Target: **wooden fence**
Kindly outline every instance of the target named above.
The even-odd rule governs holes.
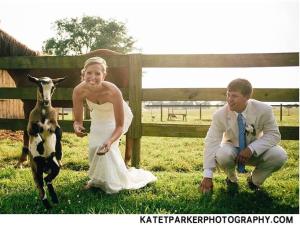
[[[121,90],[125,99],[129,100],[129,104],[134,114],[134,118],[128,134],[134,139],[132,163],[135,166],[139,166],[140,158],[140,142],[142,136],[188,137],[205,137],[207,131],[210,126],[204,125],[188,125],[164,124],[142,123],[142,101],[221,101],[225,99],[226,92],[226,88],[187,88],[147,89],[142,89],[142,68],[165,67],[209,68],[250,67],[280,67],[299,66],[299,53],[264,53],[260,54],[204,54],[182,55],[151,55],[133,54],[117,56],[103,56],[107,61],[108,65],[116,67],[123,67],[124,66],[129,68],[129,87]],[[81,56],[69,56],[63,57],[42,56],[38,57],[0,57],[0,69],[20,69],[75,68],[81,68],[87,57]],[[299,89],[295,88],[294,89],[268,88],[254,89],[254,98],[258,100],[269,102],[299,102]],[[25,99],[23,100],[35,99],[36,88],[8,88],[4,87],[0,89],[0,99]],[[0,119],[0,129],[18,130],[24,128],[27,121],[20,119]],[[282,135],[282,139],[299,140],[299,126],[281,126],[280,131]],[[53,98],[57,100],[71,100],[72,88],[57,88]],[[73,131],[72,121],[59,121],[64,131]],[[89,127],[89,121],[84,121],[85,126]]]
[[[159,109],[157,110],[161,112],[156,113],[160,115],[160,121],[163,122],[163,112],[166,107],[167,110],[166,116],[167,120],[173,120],[169,118],[178,114],[181,119],[187,121],[188,111],[188,109],[191,110],[199,111],[199,119],[201,122],[202,118],[202,113],[203,109],[215,108],[215,110],[223,106],[226,102],[223,104],[214,105],[210,104],[196,104],[192,105],[184,104],[163,104],[165,103],[157,104],[146,105],[145,104],[144,109],[150,109],[151,111],[151,115],[154,119],[155,117],[156,116],[153,117],[153,109]],[[280,104],[273,104],[271,105],[273,109],[279,108],[279,121],[282,122],[283,118],[283,108],[285,108],[289,111],[287,113],[288,115],[286,116],[290,116],[289,113],[290,115],[289,109],[294,107],[298,109],[300,105],[296,104],[284,104],[286,105]],[[184,118],[180,116],[184,115]]]

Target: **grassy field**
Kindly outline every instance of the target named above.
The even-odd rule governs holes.
[[[186,113],[187,121],[183,121],[182,116],[178,116],[168,121],[168,107],[163,107],[163,117],[161,122],[161,110],[158,106],[158,108],[143,108],[143,116],[142,121],[145,123],[177,123],[184,124],[205,125],[210,124],[212,117],[213,113],[219,108],[217,107],[202,107],[201,112],[201,120],[200,117],[200,109],[194,108],[173,108],[173,112],[178,113]],[[282,119],[280,122],[280,107],[273,107],[273,111],[278,124],[278,125],[283,126],[297,126],[299,123],[299,108],[295,107],[290,108],[284,107],[282,109]],[[172,107],[169,107],[169,111],[172,112]]]
[[[200,117],[200,110],[196,108],[187,108],[185,111],[185,108],[174,108],[172,112],[182,113],[186,112],[187,116],[187,121],[182,121],[182,116],[178,116],[168,121],[168,107],[163,107],[163,111],[162,122],[161,119],[161,111],[160,107],[154,108],[147,108],[143,107],[142,112],[142,123],[161,123],[184,124],[205,125],[209,125],[211,121],[213,113],[219,108],[217,107],[202,107],[201,112],[201,120]],[[278,124],[278,125],[283,126],[298,126],[299,122],[299,108],[295,107],[289,108],[283,106],[282,115],[282,119],[280,122],[280,107],[273,107],[273,111]],[[70,109],[65,111],[66,115],[64,116],[64,120],[72,120],[72,114]],[[170,112],[173,108],[169,107]],[[62,119],[61,115],[59,119]]]
[[[22,143],[8,138],[0,140],[1,151],[0,158],[0,214],[38,214],[42,213],[69,214],[113,214],[150,214],[165,213],[182,214],[197,213],[245,213],[249,214],[286,213],[298,214],[299,210],[299,141],[282,141],[281,145],[288,151],[289,158],[285,166],[266,181],[263,186],[263,191],[255,193],[249,190],[246,184],[246,175],[240,175],[240,193],[234,197],[228,195],[225,191],[224,173],[219,172],[215,174],[214,183],[214,191],[212,195],[203,195],[198,192],[198,182],[202,179],[203,139],[197,138],[178,138],[142,137],[141,165],[144,169],[151,170],[158,178],[157,182],[139,190],[123,191],[118,194],[108,195],[98,189],[87,191],[81,190],[87,179],[88,162],[87,157],[87,138],[81,139],[70,133],[64,133],[63,140],[64,166],[54,184],[61,202],[47,213],[37,197],[38,193],[34,186],[32,176],[29,168],[19,169],[14,169],[13,165],[15,164],[19,155]],[[124,137],[119,145],[124,156]]]

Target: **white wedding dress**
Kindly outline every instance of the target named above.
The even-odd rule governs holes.
[[[87,99],[86,100],[91,112],[91,124],[89,136],[89,170],[88,174],[90,179],[88,183],[92,186],[101,188],[104,191],[109,194],[116,193],[124,189],[137,189],[145,186],[149,183],[154,182],[158,179],[150,172],[140,169],[133,168],[127,169],[120,152],[119,147],[119,140],[114,142],[111,146],[110,150],[104,155],[96,155],[97,148],[103,144],[112,134],[115,128],[115,121],[113,108],[113,104],[109,102],[98,104],[92,102]],[[124,111],[124,126],[123,133],[126,133],[131,123],[133,116],[131,111],[127,103],[123,101]]]

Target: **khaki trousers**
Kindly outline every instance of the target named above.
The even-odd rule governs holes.
[[[259,186],[274,172],[278,170],[283,166],[287,159],[287,153],[282,147],[278,146],[274,146],[259,156],[258,157],[253,154],[249,161],[248,161],[246,165],[250,165],[255,166],[255,168],[252,173],[252,181],[255,185]],[[217,151],[216,156],[216,160],[218,165],[226,174],[229,179],[233,182],[237,182],[236,165],[235,160],[238,153],[237,148],[230,143],[222,144],[221,148]]]

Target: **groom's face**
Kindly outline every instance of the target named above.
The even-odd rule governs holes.
[[[226,99],[229,107],[231,111],[232,111],[239,112],[237,113],[243,112],[247,105],[247,101],[249,100],[249,96],[245,96],[239,91],[227,91],[227,97]]]

